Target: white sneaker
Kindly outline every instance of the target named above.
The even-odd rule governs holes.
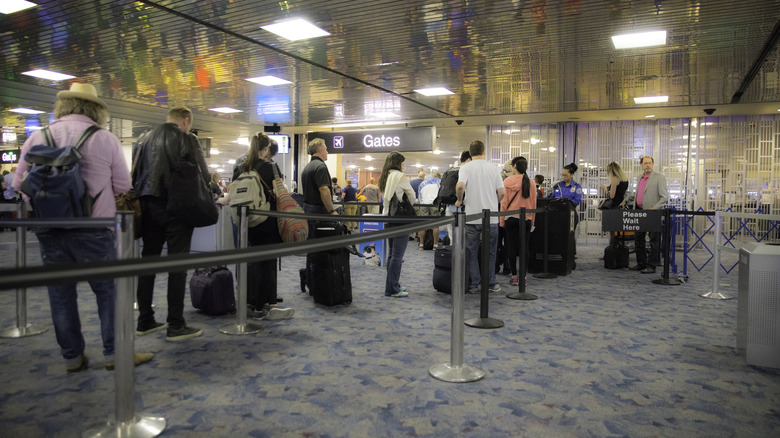
[[[496,283],[496,284],[489,286],[489,292],[494,293],[494,292],[498,292],[502,289],[501,288],[500,284]]]
[[[278,320],[289,319],[293,317],[294,313],[294,309],[290,308],[285,308],[271,307],[268,310],[268,314],[266,318],[269,320]]]

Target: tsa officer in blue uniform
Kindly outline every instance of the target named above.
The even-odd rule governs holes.
[[[582,200],[583,192],[582,186],[577,182],[573,180],[574,176],[578,168],[577,164],[571,163],[563,167],[561,174],[561,181],[554,185],[552,189],[551,198],[558,198],[563,197],[569,199],[575,206],[579,206]]]

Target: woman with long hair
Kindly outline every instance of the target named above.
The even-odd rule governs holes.
[[[620,205],[623,201],[628,187],[628,177],[617,162],[612,162],[607,165],[606,169],[610,184],[607,186],[601,185],[601,189],[607,193],[607,195],[612,202],[611,203],[610,209],[619,209]],[[610,235],[610,245],[613,245],[617,243],[617,233],[613,232]]]
[[[501,211],[517,210],[523,207],[527,209],[535,209],[537,202],[537,193],[535,181],[529,178],[527,174],[528,162],[525,157],[520,156],[514,158],[511,163],[511,168],[504,183],[506,193],[501,203]],[[514,286],[519,284],[517,265],[517,259],[520,250],[519,246],[520,226],[525,227],[526,237],[529,235],[535,219],[535,213],[526,213],[526,217],[521,220],[518,214],[500,218],[500,225],[504,227],[507,240],[507,249],[511,274],[510,284]],[[522,249],[528,253],[528,243],[530,239],[526,239],[526,248]],[[526,257],[526,264],[529,258]]]
[[[390,152],[386,158],[379,181],[379,188],[383,195],[383,214],[388,215],[391,200],[395,197],[402,202],[404,194],[413,205],[417,202],[414,191],[408,178],[403,173],[404,156],[397,152]],[[402,289],[399,283],[404,254],[408,244],[408,235],[401,235],[388,239],[389,247],[388,257],[386,261],[387,273],[385,288],[385,296],[398,298],[408,296],[408,292]],[[391,228],[391,223],[386,225]]]
[[[283,309],[270,306],[280,301],[277,297],[277,259],[248,263],[247,268],[247,308],[248,316],[255,319],[261,319],[267,317],[271,319],[281,319],[293,317],[294,310],[289,308]],[[264,134],[259,132],[251,137],[249,150],[245,161],[234,170],[233,180],[236,180],[241,173],[253,170],[257,172],[261,180],[261,188],[270,204],[270,209],[276,211],[276,200],[272,190],[274,178],[274,163],[268,161],[268,147],[272,141]],[[282,242],[279,232],[276,218],[269,217],[259,225],[248,228],[248,240],[250,246],[265,245]]]

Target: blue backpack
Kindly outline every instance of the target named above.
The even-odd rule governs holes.
[[[80,146],[95,132],[102,128],[92,125],[84,132],[75,145],[57,148],[48,126],[41,131],[45,140],[45,144],[32,146],[23,158],[32,165],[27,176],[21,186],[21,191],[29,197],[36,217],[49,218],[91,217],[92,207],[99,194],[94,198],[90,196],[81,174],[81,167],[80,160],[82,156],[79,150]]]

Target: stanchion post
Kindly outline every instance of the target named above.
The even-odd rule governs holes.
[[[82,436],[86,438],[99,437],[145,438],[158,436],[166,428],[166,420],[161,417],[137,416],[135,410],[134,367],[134,341],[135,319],[133,313],[133,277],[122,277],[115,280],[116,287],[114,324],[115,332],[115,417],[105,425],[88,430]],[[133,257],[133,212],[122,211],[115,214],[116,250],[117,259],[126,260]]]
[[[551,210],[549,206],[545,205],[544,210],[544,223],[543,248],[543,272],[534,274],[534,278],[547,279],[552,279],[558,276],[555,274],[549,273],[548,268],[548,261],[549,243],[548,239],[549,229],[549,217]]]
[[[27,323],[27,301],[26,288],[16,288],[16,326],[7,328],[0,331],[0,337],[5,338],[17,338],[37,335],[45,332],[49,329],[39,326],[34,326]],[[26,265],[26,227],[21,225],[16,227],[16,268],[24,268]],[[26,205],[22,200],[16,203],[17,213],[17,218],[21,219],[26,217]]]
[[[263,330],[263,327],[252,323],[247,323],[247,288],[248,284],[247,277],[247,263],[243,262],[236,265],[237,288],[238,294],[237,302],[236,321],[234,324],[229,324],[219,329],[222,333],[234,335],[241,335],[257,333]],[[242,250],[248,247],[248,206],[239,206],[239,222],[238,226],[239,234],[239,246]]]
[[[671,248],[670,249],[671,219],[670,209],[667,208],[663,210],[664,222],[662,240],[665,252],[664,257],[664,264],[662,278],[651,281],[656,284],[667,285],[679,285],[683,283],[677,279],[669,279],[670,254]]]
[[[734,298],[730,296],[719,292],[720,261],[721,245],[721,239],[723,219],[721,211],[715,211],[714,243],[713,266],[713,281],[712,290],[699,295],[705,298],[724,300]]]
[[[478,368],[463,364],[464,324],[464,305],[466,269],[465,220],[465,213],[456,211],[455,216],[454,230],[451,243],[453,251],[452,260],[452,303],[450,363],[432,365],[428,372],[432,377],[446,382],[457,383],[473,382],[481,379],[485,376],[485,372]]]
[[[490,244],[490,209],[482,209],[482,222],[480,252],[481,261],[480,266],[481,283],[480,284],[480,316],[465,321],[465,324],[471,327],[487,329],[499,328],[504,326],[504,321],[489,317],[489,285],[491,269],[495,269],[495,267],[490,265],[490,254],[493,249]]]
[[[526,284],[525,280],[527,273],[527,252],[528,248],[526,230],[526,208],[521,206],[520,213],[519,242],[519,247],[518,251],[519,256],[518,277],[518,291],[506,295],[507,298],[519,300],[534,300],[538,299],[538,296],[526,292]]]

